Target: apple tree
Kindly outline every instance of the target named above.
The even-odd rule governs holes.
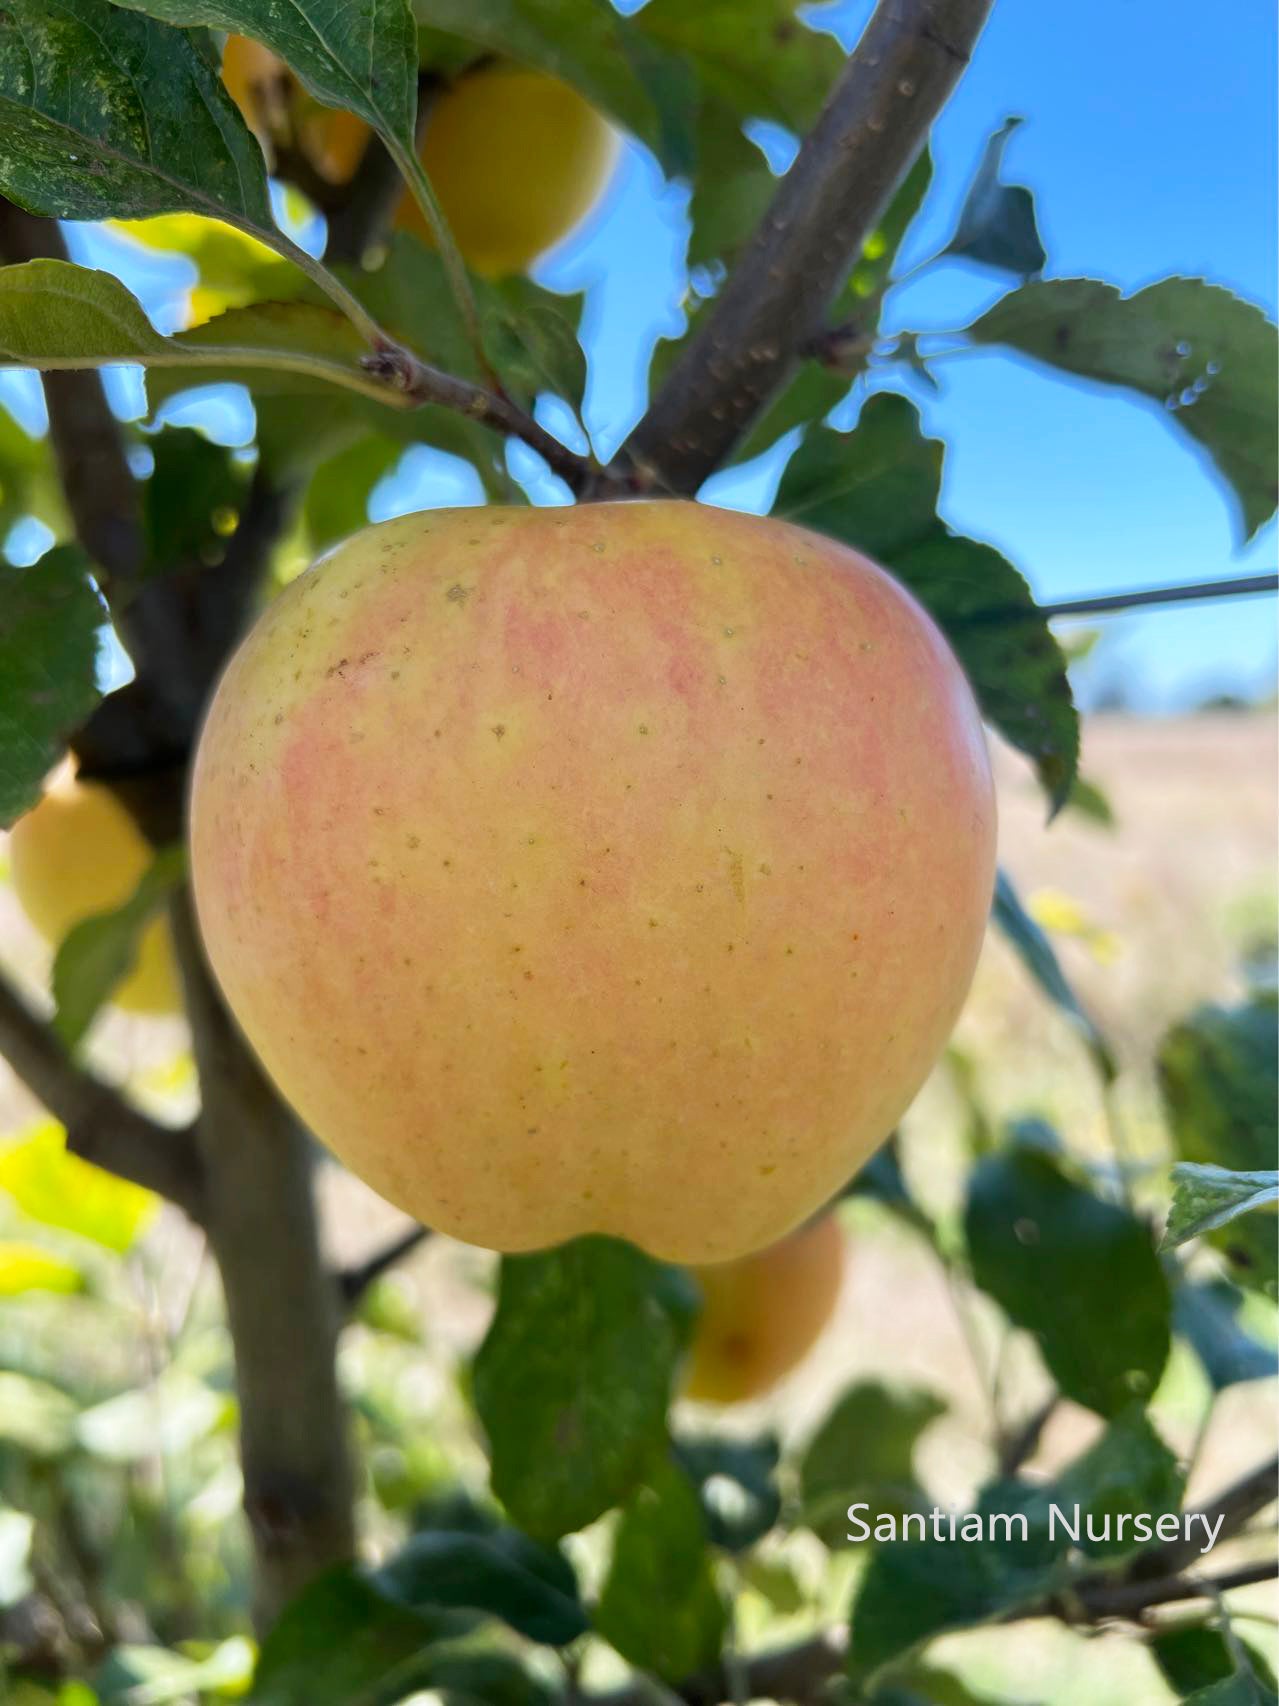
[[[0,1150],[0,1193],[35,1232],[0,1244],[0,1299],[52,1298],[90,1354],[98,1312],[131,1308],[152,1362],[146,1380],[102,1355],[81,1384],[0,1331],[0,1693],[24,1706],[252,1698],[263,1706],[390,1706],[429,1694],[464,1703],[867,1701],[893,1706],[986,1699],[932,1650],[939,1636],[1032,1619],[1121,1632],[1146,1650],[1159,1695],[1222,1705],[1275,1699],[1273,1678],[1229,1595],[1274,1573],[1249,1537],[1275,1497],[1275,1462],[1248,1460],[1208,1507],[1185,1506],[1187,1469],[1149,1414],[1175,1344],[1197,1358],[1213,1396],[1273,1373],[1275,1008],[1272,989],[1188,1014],[1160,1047],[1169,1167],[1101,1166],[1041,1123],[991,1131],[974,1097],[960,1198],[948,1215],[921,1197],[896,1140],[845,1185],[846,1203],[895,1225],[914,1253],[1036,1355],[1041,1393],[1029,1410],[993,1402],[970,1518],[1017,1512],[1026,1541],[849,1535],[848,1510],[929,1512],[915,1445],[948,1405],[946,1392],[859,1380],[798,1443],[691,1424],[676,1399],[704,1297],[691,1274],[602,1236],[500,1260],[493,1317],[450,1399],[466,1439],[401,1421],[339,1354],[352,1319],[411,1363],[385,1272],[431,1233],[417,1227],[358,1266],[336,1268],[321,1246],[316,1183],[329,1165],[246,1045],[207,965],[186,887],[188,775],[208,700],[235,643],[305,558],[366,526],[373,489],[416,446],[464,460],[491,505],[695,497],[710,475],[790,442],[772,513],[865,551],[905,585],[950,640],[991,732],[1033,767],[1048,814],[1107,809],[1079,772],[1079,725],[1061,645],[1015,564],[938,513],[945,450],[899,381],[933,382],[942,354],[987,347],[1161,410],[1250,538],[1275,512],[1275,330],[1260,309],[1208,280],[1170,276],[1127,295],[1101,277],[1055,276],[1028,189],[1004,180],[1007,126],[993,134],[939,256],[967,257],[1003,288],[993,306],[943,338],[899,321],[890,293],[930,179],[929,130],[979,44],[992,0],[880,0],[851,54],[791,0],[654,1],[625,13],[603,0],[5,0],[0,24],[0,361],[39,375],[48,430],[0,410],[0,517],[41,522],[48,549],[0,559],[0,808],[6,828],[27,818],[65,755],[125,812],[147,851],[128,895],[77,923],[59,943],[48,992],[0,983],[0,1051],[50,1116]],[[468,210],[423,141],[455,91],[498,66],[522,67],[643,148],[690,193],[685,330],[653,351],[646,412],[613,456],[597,457],[583,426],[582,302],[468,253]],[[189,1123],[169,1123],[88,1058],[85,1041],[158,918],[167,920],[199,1082]],[[1116,1054],[1005,874],[990,919],[1022,963],[1028,995],[1056,1005],[1101,1087],[1116,1076]],[[116,271],[84,263],[86,225],[122,252],[179,256],[193,281],[184,312],[162,327]],[[217,1265],[234,1382],[211,1326],[141,1240],[158,1196],[188,1267],[205,1245]],[[217,384],[252,404],[250,442],[232,449],[172,415]],[[1094,1418],[1094,1442],[1047,1478],[1026,1473],[1047,1425],[1067,1404]],[[1111,1518],[1109,1538],[1074,1542],[1050,1521],[1053,1503]],[[791,133],[798,151],[780,176],[751,136],[758,120]],[[101,371],[125,368],[146,391],[132,412]],[[1223,1565],[1202,1557],[1197,1523],[1234,1545]],[[168,1443],[155,1460],[145,1420],[160,1394]],[[779,1535],[817,1566],[797,1572]]]

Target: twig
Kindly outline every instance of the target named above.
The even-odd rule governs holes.
[[[416,1249],[432,1235],[429,1227],[415,1226],[359,1264],[339,1272],[337,1276],[338,1289],[343,1302],[348,1309],[355,1305],[372,1284]]]
[[[1079,598],[1039,606],[1038,615],[1052,617],[1102,613],[1155,605],[1164,605],[1211,599],[1272,593],[1279,589],[1279,573],[1263,573],[1250,576]]]
[[[1054,1392],[1044,1402],[1020,1427],[1005,1439],[999,1452],[999,1472],[1002,1477],[1011,1477],[1032,1456],[1038,1446],[1045,1427],[1060,1403],[1060,1394]]]
[[[1220,1540],[1234,1536],[1253,1518],[1279,1499],[1279,1457],[1275,1457],[1249,1471],[1226,1489],[1210,1504],[1197,1513],[1213,1529],[1221,1519]],[[1175,1572],[1200,1555],[1195,1538],[1186,1538],[1164,1543],[1155,1553],[1155,1567],[1160,1574]]]
[[[1116,1580],[1082,1584],[1060,1600],[1052,1602],[1051,1612],[1069,1621],[1078,1621],[1080,1612],[1089,1623],[1118,1618],[1138,1622],[1145,1612],[1158,1606],[1191,1599],[1212,1598],[1234,1589],[1272,1579],[1279,1575],[1279,1562],[1270,1557],[1214,1575],[1178,1574],[1160,1577]]]
[[[752,1698],[773,1698],[804,1706],[823,1697],[825,1684],[841,1670],[847,1650],[846,1630],[834,1629],[795,1644],[742,1658],[739,1663]],[[686,1680],[671,1691],[688,1706],[716,1706],[732,1697],[731,1684],[721,1665],[712,1670]],[[584,1696],[591,1706],[651,1706],[653,1695],[650,1683],[637,1681],[606,1692]]]
[[[675,490],[691,494],[719,466],[755,417],[793,370],[897,186],[914,161],[936,116],[958,80],[993,0],[881,0],[844,72],[713,307],[706,324],[680,358],[626,447],[625,456]]]
[[[78,1156],[160,1194],[178,1205],[197,1223],[203,1219],[203,1172],[190,1129],[165,1128],[129,1106],[116,1091],[76,1065],[66,1054],[50,1027],[35,1016],[8,983],[0,980],[0,1053],[41,1103],[66,1127],[68,1148]]]

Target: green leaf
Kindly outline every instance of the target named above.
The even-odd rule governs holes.
[[[372,1706],[383,1699],[383,1691],[404,1676],[438,1635],[449,1632],[448,1621],[417,1612],[393,1600],[353,1566],[342,1565],[323,1573],[285,1608],[262,1644],[252,1697],[253,1706]]]
[[[147,547],[147,573],[160,574],[195,564],[212,567],[222,561],[228,536],[233,531],[251,479],[250,469],[227,448],[215,444],[200,432],[189,428],[167,427],[149,440],[155,466],[140,490]]]
[[[176,26],[200,26],[240,34],[261,41],[292,68],[307,89],[320,103],[355,113],[389,140],[413,148],[417,90],[417,37],[409,0],[360,0],[355,6],[340,0],[204,0],[117,0],[118,4]]]
[[[202,383],[235,380],[257,386],[259,370],[280,372],[294,387],[306,383],[324,394],[329,383],[350,388],[394,409],[411,407],[404,395],[372,378],[361,365],[367,349],[358,331],[337,311],[306,302],[264,303],[228,312],[175,338],[156,333],[136,299],[113,275],[58,260],[42,259],[0,268],[0,364],[56,371],[133,361],[148,368],[177,369],[181,375],[168,389],[176,390]]]
[[[583,297],[558,297],[526,279],[517,278],[490,285],[480,295],[481,328],[486,349],[507,390],[528,408],[540,393],[549,391],[563,398],[579,413],[587,381],[587,361],[576,331]]]
[[[1276,1036],[1276,1005],[1273,995],[1259,994],[1235,1008],[1203,1007],[1167,1034],[1158,1053],[1159,1076],[1175,1149],[1181,1160],[1249,1172],[1268,1170],[1274,1163],[1274,1137],[1279,1096],[1279,1043]],[[1273,1224],[1268,1217],[1239,1220],[1209,1234],[1211,1242],[1228,1257],[1235,1280],[1275,1295],[1277,1259]]]
[[[992,908],[992,917],[1036,983],[1076,1026],[1092,1053],[1104,1078],[1109,1082],[1115,1077],[1116,1067],[1109,1045],[1090,1015],[1080,1002],[1064,973],[1048,936],[1023,907],[1011,878],[1001,867],[997,872]]]
[[[45,1121],[6,1143],[0,1143],[0,1192],[7,1193],[25,1217],[42,1225],[62,1229],[121,1254],[129,1250],[154,1214],[159,1200],[152,1193],[80,1159],[66,1150],[65,1130],[54,1121]]]
[[[1229,1224],[1241,1215],[1268,1208],[1273,1210],[1279,1202],[1279,1171],[1239,1171],[1201,1163],[1182,1163],[1172,1169],[1174,1195],[1161,1248],[1170,1249]]]
[[[1199,1284],[1182,1279],[1174,1294],[1173,1330],[1190,1342],[1215,1392],[1246,1381],[1269,1378],[1279,1373],[1279,1359],[1273,1346],[1259,1343],[1238,1318],[1243,1300],[1241,1293],[1227,1282]]]
[[[135,966],[141,935],[186,875],[185,847],[177,845],[158,851],[129,898],[114,909],[84,918],[70,929],[57,949],[52,972],[52,991],[55,1002],[54,1028],[68,1050],[78,1046],[100,1008],[109,1001],[113,990]]]
[[[254,1647],[244,1636],[234,1636],[218,1644],[208,1656],[198,1660],[159,1646],[125,1645],[114,1648],[94,1679],[102,1706],[167,1706],[171,1703],[186,1703],[198,1693],[209,1691],[224,1695],[239,1695],[252,1676]]]
[[[772,1434],[745,1439],[709,1435],[677,1438],[671,1443],[675,1460],[697,1487],[707,1534],[712,1544],[734,1552],[745,1551],[776,1525],[781,1513],[781,1497],[775,1479],[780,1447]]]
[[[1052,1483],[996,1482],[983,1490],[974,1513],[981,1527],[962,1540],[964,1517],[955,1517],[957,1538],[949,1539],[947,1513],[940,1513],[943,1534],[878,1543],[862,1581],[853,1609],[849,1669],[854,1678],[866,1677],[944,1631],[975,1626],[1028,1606],[1068,1585],[1072,1573],[1093,1570],[1098,1557],[1115,1563],[1148,1545],[1158,1516],[1177,1510],[1183,1482],[1176,1460],[1139,1408],[1134,1405]],[[1073,1525],[1088,1562],[1072,1567]],[[1090,1540],[1086,1520],[1091,1513],[1098,1536],[1109,1525],[1110,1539]],[[1151,1521],[1151,1534],[1142,1536],[1133,1519],[1144,1516]]]
[[[21,6],[0,11],[0,190],[33,213],[62,218],[138,217],[184,211],[225,219],[277,247],[287,241],[274,225],[262,152],[222,83],[207,46],[185,33],[100,0],[22,0]]]
[[[854,433],[843,433],[821,426],[811,429],[783,475],[773,513],[844,540],[892,571],[923,604],[948,637],[969,677],[984,714],[1012,744],[1032,758],[1055,809],[1066,800],[1078,763],[1079,729],[1062,654],[1021,575],[993,548],[953,533],[937,514],[944,446],[921,435],[917,409],[902,396],[882,392],[867,400]]]
[[[520,1663],[513,1654],[502,1650],[444,1645],[426,1652],[414,1668],[411,1687],[437,1691],[443,1696],[444,1706],[560,1706],[562,1697]]]
[[[416,1534],[372,1579],[394,1601],[415,1610],[468,1609],[496,1615],[530,1640],[554,1646],[566,1645],[588,1629],[572,1567],[559,1551],[545,1548],[511,1529],[496,1527],[487,1532],[427,1530]]]
[[[84,1285],[84,1275],[76,1264],[35,1244],[11,1240],[0,1240],[0,1298],[12,1297],[32,1291],[44,1291],[67,1294],[79,1291]]]
[[[1170,1339],[1171,1299],[1168,1284],[1147,1227],[1127,1211],[1066,1178],[1055,1161],[1044,1152],[1022,1147],[983,1159],[971,1176],[965,1226],[975,1282],[998,1302],[1014,1324],[1034,1335],[1047,1366],[1064,1395],[1109,1417],[1116,1414],[1135,1398],[1153,1394],[1166,1362]]]
[[[1220,1630],[1201,1625],[1170,1628],[1154,1634],[1147,1645],[1161,1672],[1180,1698],[1191,1696],[1196,1689],[1206,1689],[1216,1683],[1231,1677],[1235,1670],[1235,1657],[1225,1636]],[[1254,1650],[1248,1649],[1247,1656],[1265,1686],[1274,1690],[1274,1677],[1265,1661]]]
[[[15,1605],[32,1591],[35,1583],[28,1568],[34,1538],[35,1520],[29,1515],[0,1506],[0,1611]]]
[[[108,1463],[127,1464],[145,1461],[158,1453],[167,1458],[185,1458],[197,1444],[227,1424],[234,1414],[234,1402],[179,1367],[166,1368],[153,1386],[123,1392],[83,1411],[75,1421],[76,1442],[94,1457]]]
[[[627,1660],[669,1682],[678,1681],[718,1660],[726,1626],[725,1608],[717,1591],[698,1498],[689,1480],[670,1463],[659,1466],[624,1512],[614,1540],[612,1559],[595,1614],[595,1627]]]
[[[1002,183],[1000,175],[1008,141],[1024,120],[1011,116],[989,139],[983,157],[964,202],[956,231],[943,253],[973,260],[1025,279],[1042,271],[1047,259],[1038,230],[1033,197],[1027,187]]]
[[[632,27],[641,35],[695,68],[700,94],[711,97],[742,118],[763,118],[803,134],[815,119],[845,63],[845,53],[833,36],[813,30],[799,19],[797,0],[701,0],[693,7],[684,0],[651,0],[637,15]]]
[[[38,802],[45,777],[62,754],[67,737],[85,722],[100,699],[96,671],[99,635],[105,619],[105,610],[90,577],[90,563],[78,546],[65,545],[51,550],[26,569],[0,562],[0,826],[7,827]]]
[[[1005,345],[1080,377],[1133,390],[1163,405],[1169,416],[1201,445],[1238,500],[1245,534],[1251,537],[1276,508],[1276,462],[1279,457],[1279,390],[1276,379],[1276,328],[1258,307],[1202,280],[1170,277],[1125,298],[1117,287],[1092,279],[1038,280],[1010,293],[967,329],[976,342]]]
[[[867,1380],[855,1382],[841,1395],[806,1447],[799,1464],[800,1519],[834,1549],[848,1542],[848,1507],[857,1502],[868,1502],[872,1513],[901,1512],[916,1506],[920,1490],[912,1462],[919,1437],[948,1408],[943,1398],[922,1389]]]
[[[56,1457],[69,1449],[73,1442],[76,1407],[72,1399],[52,1384],[20,1374],[0,1370],[0,1445],[9,1444],[38,1457]]]
[[[489,1437],[493,1489],[520,1526],[537,1537],[552,1538],[579,1529],[630,1495],[664,1448],[666,1411],[675,1368],[687,1339],[696,1306],[691,1283],[683,1272],[656,1262],[628,1244],[602,1237],[586,1237],[545,1253],[507,1257],[502,1262],[496,1315],[473,1366],[475,1405]]]
[[[1252,1670],[1241,1670],[1229,1679],[1214,1683],[1185,1697],[1185,1706],[1275,1706],[1279,1699],[1273,1687],[1266,1683]]]
[[[318,552],[368,525],[368,500],[376,486],[398,463],[404,452],[403,442],[376,432],[363,436],[317,466],[309,484],[302,511],[312,547]]]

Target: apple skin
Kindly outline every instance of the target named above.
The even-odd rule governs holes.
[[[521,273],[574,228],[599,198],[615,158],[615,137],[606,121],[575,89],[543,73],[501,61],[463,74],[435,97],[427,115],[420,156],[462,256],[472,269],[489,278]],[[406,192],[394,222],[430,242],[430,232],[416,204]]]
[[[128,899],[152,861],[152,854],[138,827],[110,790],[98,784],[78,781],[68,773],[53,780],[39,803],[15,823],[10,839],[11,876],[15,894],[32,924],[53,947],[59,946],[73,926],[90,915],[114,909]],[[167,1016],[182,1012],[180,981],[167,919],[156,917],[139,937],[137,963],[112,992],[111,1004],[140,1015]]]
[[[192,878],[205,944],[229,1004],[272,1077],[319,1138],[380,1193],[439,1231],[504,1252],[543,1247],[594,1231],[626,1237],[657,1256],[694,1265],[728,1260],[773,1243],[830,1200],[895,1125],[943,1047],[971,982],[994,882],[995,805],[984,736],[970,688],[941,635],[904,588],[848,547],[787,524],[675,500],[541,509],[428,510],[369,528],[326,555],[268,608],[229,665],[210,710],[195,760],[191,809]]]
[[[838,1301],[845,1268],[845,1241],[836,1215],[826,1212],[795,1231],[776,1244],[735,1261],[694,1270],[702,1293],[702,1309],[684,1373],[684,1397],[724,1405],[750,1400],[771,1390],[805,1358],[820,1336]]]
[[[350,182],[372,135],[367,123],[352,114],[320,104],[307,95],[283,61],[260,42],[231,33],[224,44],[221,79],[259,143],[270,165],[274,163],[273,135],[278,131],[292,131],[309,163],[325,180],[338,186]]]

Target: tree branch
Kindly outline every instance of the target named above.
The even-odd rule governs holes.
[[[680,358],[623,452],[633,465],[672,490],[692,494],[723,461],[752,421],[789,376],[900,181],[923,147],[930,127],[962,72],[994,0],[881,0],[845,70],[698,334]]]
[[[1279,1564],[1272,1556],[1216,1575],[1177,1574],[1170,1576],[1084,1584],[1072,1594],[1062,1596],[1053,1613],[1069,1621],[1078,1621],[1081,1613],[1087,1623],[1119,1619],[1139,1622],[1145,1612],[1158,1606],[1191,1599],[1212,1598],[1229,1591],[1275,1578],[1279,1573]]]
[[[236,1361],[245,1511],[254,1543],[257,1624],[263,1629],[316,1573],[354,1556],[354,1479],[335,1363],[339,1320],[337,1293],[321,1256],[312,1181],[313,1144],[280,1098],[234,1025],[207,968],[189,897],[184,890],[174,899],[171,918],[201,1086],[197,1141],[206,1165],[207,1234],[219,1266]]]
[[[736,1668],[736,1682],[745,1682],[747,1697],[783,1700],[797,1706],[825,1697],[824,1685],[841,1671],[848,1646],[845,1629],[831,1630],[800,1642],[753,1655],[743,1656]],[[689,1706],[716,1706],[736,1697],[734,1680],[721,1665],[675,1685],[669,1693]],[[653,1706],[655,1695],[652,1684],[639,1679],[612,1690],[587,1696],[588,1706]]]
[[[356,1305],[370,1286],[432,1236],[431,1229],[419,1225],[410,1229],[373,1254],[362,1263],[341,1271],[336,1276],[339,1293],[344,1307],[348,1310]]]
[[[129,1106],[118,1092],[74,1064],[49,1026],[34,1015],[8,983],[0,980],[0,1053],[40,1102],[66,1128],[68,1149],[78,1156],[160,1194],[178,1205],[196,1222],[203,1221],[204,1172],[190,1131],[164,1127]]]
[[[1221,1519],[1220,1539],[1227,1539],[1238,1533],[1250,1520],[1279,1499],[1279,1457],[1275,1457],[1247,1472],[1198,1513],[1213,1529]],[[1195,1538],[1185,1538],[1184,1533],[1180,1539],[1165,1543],[1152,1554],[1143,1554],[1149,1573],[1167,1574],[1175,1572],[1200,1555]]]

